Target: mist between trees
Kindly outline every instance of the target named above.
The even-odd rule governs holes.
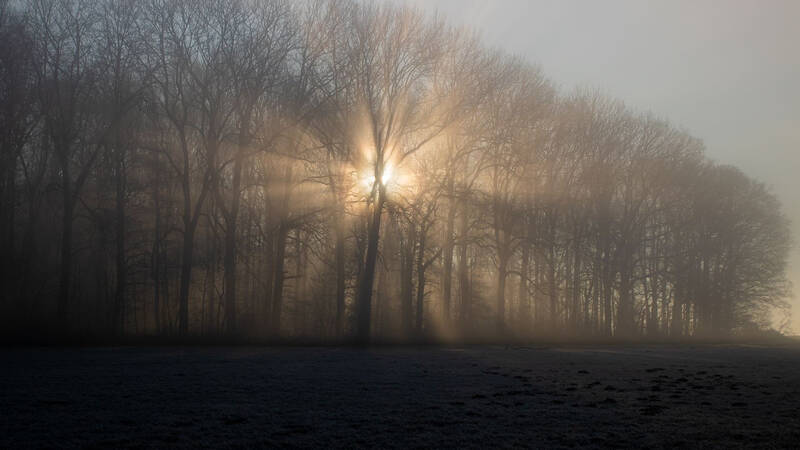
[[[484,46],[473,32],[401,6],[348,1],[110,0],[0,1],[0,183],[1,307],[3,335],[57,334],[346,338],[474,340],[550,337],[650,337],[727,336],[769,329],[773,312],[788,312],[785,269],[790,242],[789,226],[773,193],[737,169],[706,160],[702,142],[654,115],[629,110],[622,103],[592,90],[560,93],[535,65]]]

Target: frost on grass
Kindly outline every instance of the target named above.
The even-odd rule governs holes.
[[[757,348],[736,346],[654,347],[509,348],[499,347],[437,348],[128,348],[3,350],[0,377],[0,447],[215,447],[225,446],[382,447],[464,447],[530,445],[541,447],[722,446],[791,446],[800,440],[800,348],[790,346]]]

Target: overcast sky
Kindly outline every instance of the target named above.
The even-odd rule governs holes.
[[[598,87],[636,109],[652,111],[704,140],[710,158],[720,163],[736,165],[748,174],[768,184],[781,200],[792,225],[795,241],[800,241],[800,0],[464,0],[406,0],[424,10],[438,11],[454,23],[472,26],[480,31],[488,45],[500,48],[539,64],[547,75],[566,92],[579,86]],[[789,276],[800,294],[800,246],[794,245]],[[792,300],[794,332],[800,333],[800,297]]]

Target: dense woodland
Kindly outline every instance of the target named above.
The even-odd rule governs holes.
[[[0,0],[0,326],[5,334],[89,334],[99,336],[246,336],[255,338],[372,339],[525,339],[549,336],[653,338],[730,335],[771,327],[773,313],[787,310],[786,262],[790,246],[789,226],[773,193],[738,169],[708,161],[701,141],[653,114],[637,112],[593,89],[563,93],[534,65],[483,45],[475,33],[412,9],[385,2],[248,0]]]

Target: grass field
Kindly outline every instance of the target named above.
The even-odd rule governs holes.
[[[200,347],[16,348],[0,350],[0,448],[49,447],[355,447],[613,447],[796,447],[800,441],[800,343],[779,345],[628,345],[528,347],[290,347]]]

